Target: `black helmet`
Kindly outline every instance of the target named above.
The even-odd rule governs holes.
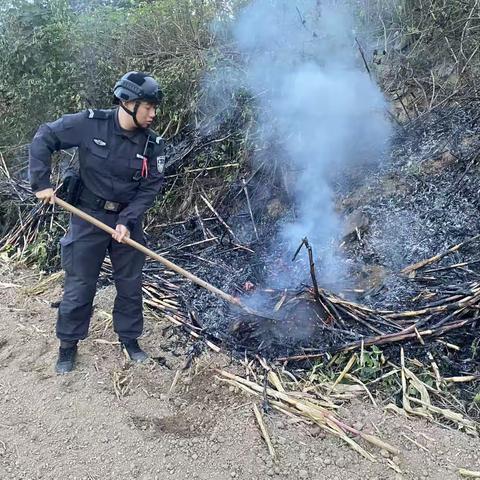
[[[151,76],[145,73],[133,71],[127,73],[115,84],[113,92],[117,101],[144,101],[156,104],[161,102],[163,95],[156,80]]]
[[[137,122],[137,112],[142,101],[157,104],[161,102],[163,95],[156,80],[151,76],[145,73],[133,71],[125,74],[115,85],[113,90],[115,103],[120,103],[120,107],[132,117],[135,123],[138,128],[144,128]],[[129,101],[135,101],[135,105],[133,111],[129,110],[123,103]]]

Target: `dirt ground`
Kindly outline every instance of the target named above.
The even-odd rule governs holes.
[[[312,427],[278,413],[270,413],[265,419],[278,455],[278,462],[273,462],[259,433],[252,410],[253,399],[223,384],[216,377],[214,369],[220,367],[235,372],[236,366],[225,354],[204,354],[182,374],[174,391],[168,394],[177,370],[183,365],[191,342],[165,322],[148,319],[142,343],[146,350],[159,360],[142,366],[134,366],[125,361],[109,323],[114,292],[111,286],[98,292],[90,337],[80,344],[78,366],[74,373],[58,377],[53,370],[57,347],[54,331],[56,310],[50,305],[61,298],[61,279],[49,284],[45,292],[34,294],[31,289],[40,280],[37,273],[0,263],[0,475],[0,479],[203,479],[216,480],[235,479],[262,480],[266,478],[327,480],[434,479],[459,479],[458,468],[480,470],[480,440],[418,419],[403,418],[374,407],[365,400],[357,400],[342,408],[341,415],[357,427],[376,434],[400,449],[401,455],[392,458],[373,450],[378,462],[365,460],[338,440]]]

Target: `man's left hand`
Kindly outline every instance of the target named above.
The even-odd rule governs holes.
[[[127,227],[119,223],[116,227],[115,231],[112,235],[113,238],[120,243],[125,243],[124,240],[130,238],[130,232],[127,228]]]

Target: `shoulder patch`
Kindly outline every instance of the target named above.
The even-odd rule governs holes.
[[[108,119],[110,115],[110,111],[106,110],[88,109],[87,111],[87,115],[89,119],[104,119],[102,120]]]

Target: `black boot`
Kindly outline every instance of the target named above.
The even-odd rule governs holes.
[[[127,340],[121,340],[122,347],[126,352],[131,360],[137,363],[143,363],[147,361],[149,357],[140,347],[138,343],[137,339],[131,339]]]
[[[59,350],[58,358],[55,366],[55,370],[57,374],[63,374],[71,372],[73,370],[76,356],[77,352],[77,342],[63,342],[62,340]]]

